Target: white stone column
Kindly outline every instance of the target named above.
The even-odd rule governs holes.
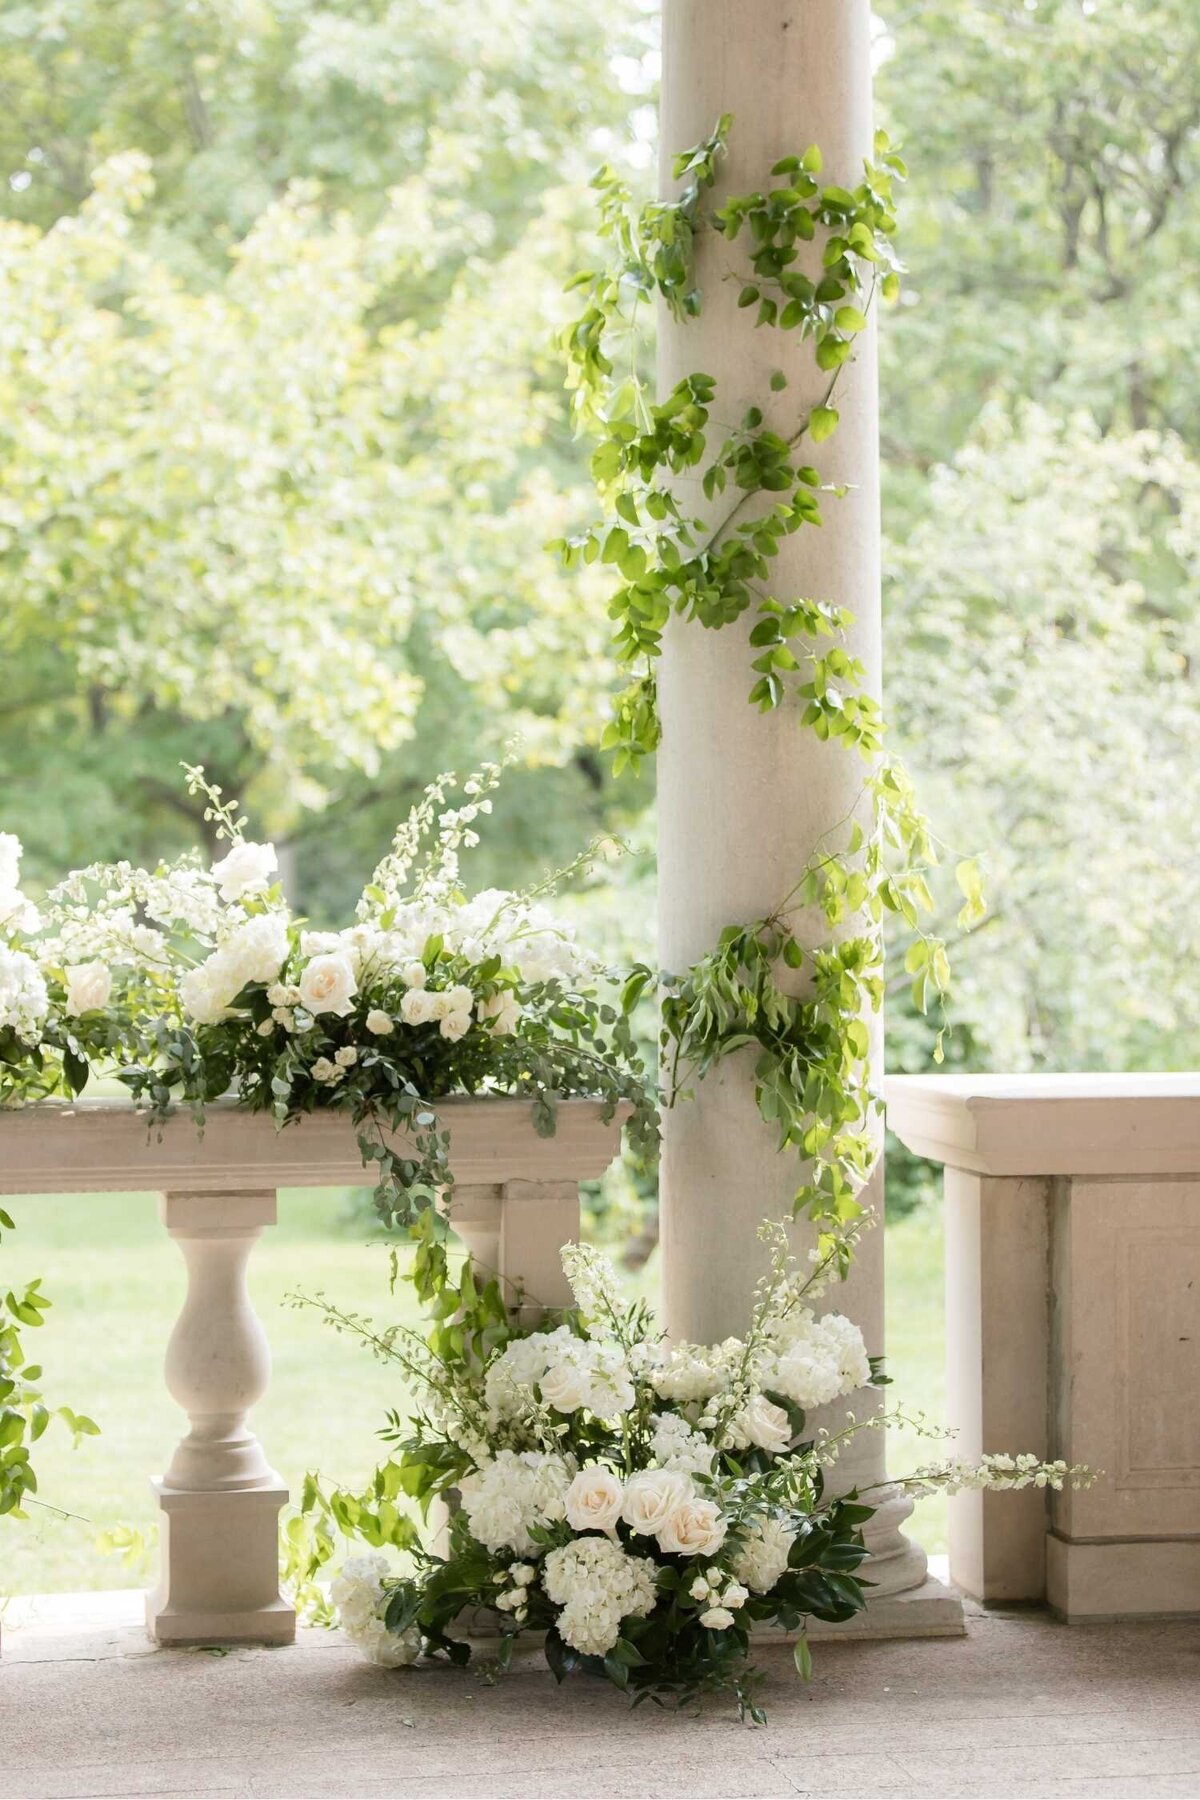
[[[753,611],[741,623],[716,630],[674,620],[668,630],[660,674],[659,826],[660,960],[666,970],[679,973],[714,946],[723,927],[768,915],[793,888],[822,839],[862,801],[863,764],[855,753],[804,731],[791,704],[765,716],[750,707]],[[765,188],[773,162],[816,142],[824,154],[823,180],[854,187],[872,147],[869,0],[665,0],[661,139],[663,192],[671,191],[670,158],[706,135],[723,112],[734,115],[728,154],[717,195]],[[788,1217],[799,1173],[794,1155],[780,1155],[753,1102],[753,1051],[732,1058],[665,1117],[662,1230],[666,1317],[673,1335],[706,1341],[744,1330],[764,1255],[755,1230],[763,1216]],[[873,324],[837,384],[839,429],[811,455],[826,482],[851,484],[846,498],[825,497],[823,528],[805,527],[782,542],[769,589],[782,600],[805,595],[847,606],[857,617],[852,646],[877,691],[880,679],[880,551],[876,345]],[[696,370],[716,377],[715,430],[736,425],[750,405],[762,408],[767,425],[788,437],[829,383],[799,335],[753,325],[753,315],[736,307],[741,282],[723,277],[746,266],[744,245],[707,232],[696,243],[703,307],[700,318],[680,324],[659,313],[659,393]],[[868,1533],[876,1559],[864,1571],[889,1595],[921,1585],[925,1556],[900,1533],[911,1504],[892,1490]],[[862,1325],[871,1353],[883,1351],[883,1235],[881,1227],[864,1238],[851,1279],[828,1300]],[[842,1484],[866,1486],[885,1476],[882,1433],[862,1432],[841,1466]],[[720,517],[728,497],[706,510],[697,482],[681,491],[701,516]],[[883,1216],[882,1178],[877,1175],[865,1197]],[[943,1625],[957,1629],[956,1602],[946,1595]],[[770,392],[774,370],[787,374],[787,389]]]
[[[188,1415],[191,1427],[178,1446],[165,1476],[153,1483],[163,1512],[159,1583],[147,1599],[147,1629],[161,1643],[232,1642],[281,1643],[294,1637],[295,1615],[279,1594],[278,1513],[288,1494],[247,1422],[248,1411],[267,1389],[270,1372],[270,1350],[246,1288],[246,1264],[263,1227],[277,1222],[274,1190],[257,1192],[166,1194],[162,1201],[162,1221],[184,1255],[189,1280],[185,1304],[169,1341],[166,1358],[166,1386]]]

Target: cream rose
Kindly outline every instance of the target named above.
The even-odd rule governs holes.
[[[406,987],[411,990],[424,989],[426,985],[427,975],[425,964],[420,961],[413,961],[406,966],[403,972],[402,979]]]
[[[401,1017],[404,1023],[413,1026],[423,1025],[432,1021],[435,1016],[434,1003],[436,995],[424,989],[410,989],[403,997],[401,1004]]]
[[[67,967],[64,971],[66,990],[65,1011],[73,1016],[104,1007],[110,997],[112,986],[112,976],[108,967],[99,960]]]
[[[734,1623],[734,1614],[723,1607],[718,1606],[709,1609],[700,1615],[699,1623],[703,1626],[716,1630],[726,1629]]]
[[[503,990],[480,1002],[476,1010],[481,1020],[491,1020],[493,1034],[499,1036],[512,1035],[522,1011],[520,1003],[510,990]]]
[[[591,1465],[579,1470],[565,1496],[566,1520],[573,1530],[580,1532],[591,1530],[607,1532],[615,1526],[621,1514],[624,1487],[612,1471],[599,1465]]]
[[[539,1382],[542,1399],[546,1404],[563,1413],[573,1413],[584,1405],[588,1395],[588,1385],[584,1374],[576,1367],[567,1362],[551,1367]]]
[[[384,1036],[392,1034],[394,1030],[394,1024],[390,1015],[381,1009],[373,1008],[368,1013],[365,1021],[366,1029],[374,1035]]]
[[[760,1393],[741,1411],[734,1422],[735,1429],[745,1436],[749,1443],[774,1455],[783,1452],[791,1442],[794,1434],[786,1411]]]
[[[662,1551],[687,1556],[709,1556],[715,1554],[724,1541],[727,1530],[726,1523],[716,1503],[705,1498],[691,1497],[675,1508],[657,1531],[658,1542]]]
[[[272,844],[259,844],[247,841],[234,846],[224,858],[212,866],[212,875],[217,880],[222,901],[231,902],[250,892],[265,890],[278,866],[276,851]]]
[[[441,1018],[439,1027],[440,1035],[448,1041],[458,1042],[465,1036],[471,1027],[472,1019],[469,1011],[448,1012]]]
[[[342,1017],[351,1011],[357,985],[353,968],[348,957],[340,953],[327,953],[313,957],[301,974],[299,985],[302,1004],[313,1014],[331,1013]]]
[[[634,1532],[643,1535],[653,1535],[659,1532],[670,1516],[686,1503],[693,1494],[692,1482],[687,1475],[677,1471],[659,1469],[643,1471],[632,1476],[626,1484],[621,1516]]]

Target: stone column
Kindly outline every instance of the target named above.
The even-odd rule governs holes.
[[[793,705],[763,716],[746,703],[752,683],[751,615],[718,631],[675,620],[667,631],[659,688],[663,738],[659,754],[660,961],[666,970],[680,972],[714,946],[723,927],[768,915],[793,888],[822,839],[861,804],[863,765],[855,753],[802,730]],[[766,187],[773,162],[816,142],[824,154],[823,180],[854,187],[872,147],[869,0],[665,0],[661,135],[663,191],[671,191],[670,158],[706,135],[723,112],[734,115],[728,154],[717,195]],[[733,1057],[665,1118],[662,1238],[667,1323],[674,1335],[705,1341],[743,1331],[764,1255],[755,1230],[763,1216],[787,1217],[799,1177],[795,1156],[779,1154],[753,1100],[753,1051]],[[783,542],[769,590],[783,600],[804,595],[847,606],[857,619],[852,646],[877,690],[880,678],[880,551],[876,345],[873,324],[838,382],[839,429],[811,455],[826,481],[852,485],[846,498],[825,497],[823,528],[805,527]],[[685,324],[659,315],[659,392],[696,370],[716,377],[715,420],[734,426],[750,405],[762,408],[767,425],[788,437],[829,382],[797,335],[754,324],[736,305],[741,282],[723,277],[746,264],[742,245],[705,232],[696,247],[704,310]],[[892,1491],[874,1521],[872,1578],[884,1595],[918,1587],[924,1579],[925,1556],[899,1532],[911,1505]],[[883,1351],[883,1233],[878,1227],[862,1243],[853,1277],[827,1303],[857,1319],[873,1354]],[[844,1485],[866,1485],[884,1478],[883,1434],[862,1432],[841,1467]],[[720,517],[729,500],[704,508],[698,481],[685,490],[699,516]],[[882,1179],[877,1175],[865,1197],[883,1217]],[[946,1595],[946,1629],[956,1629],[955,1603]],[[774,370],[787,374],[787,389],[770,392]]]
[[[165,1476],[153,1483],[163,1514],[159,1583],[147,1599],[147,1628],[159,1643],[234,1642],[281,1643],[294,1637],[295,1615],[279,1594],[278,1513],[288,1494],[247,1422],[248,1411],[267,1389],[271,1359],[265,1333],[251,1306],[246,1286],[246,1264],[262,1227],[276,1223],[276,1194],[272,1192],[166,1194],[162,1202],[163,1223],[184,1254],[189,1279],[185,1304],[171,1336],[166,1355],[166,1386],[188,1415],[191,1428],[178,1445]]]

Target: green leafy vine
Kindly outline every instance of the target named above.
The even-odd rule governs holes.
[[[847,640],[854,616],[832,601],[772,592],[772,565],[791,534],[821,525],[823,496],[842,494],[809,456],[838,429],[837,386],[878,296],[893,301],[900,291],[894,195],[906,167],[881,132],[857,188],[823,185],[817,146],[776,162],[767,188],[709,205],[732,120],[724,115],[708,139],[673,160],[680,196],[634,208],[628,189],[607,166],[594,179],[606,263],[575,278],[585,308],[563,336],[576,425],[599,434],[590,467],[606,512],[602,520],[556,546],[568,567],[598,562],[616,572],[609,610],[618,660],[631,671],[603,740],[617,771],[638,766],[660,742],[655,669],[670,618],[718,630],[751,616],[752,705],[764,713],[787,705],[816,737],[858,752],[868,766],[858,804],[768,916],[723,931],[716,947],[684,975],[663,976],[662,1048],[669,1105],[730,1053],[753,1053],[756,1105],[783,1150],[796,1151],[805,1165],[793,1205],[817,1224],[821,1249],[847,1266],[859,1194],[875,1160],[869,1018],[884,996],[883,921],[894,915],[914,934],[906,962],[916,1006],[944,1008],[951,976],[945,943],[921,927],[933,907],[930,879],[940,852],[901,763],[885,755],[882,711]],[[755,326],[805,341],[826,382],[819,398],[776,427],[766,423],[767,395],[732,427],[719,423],[717,383],[709,373],[690,372],[656,405],[642,380],[639,332],[647,302],[658,298],[676,321],[695,319],[703,306],[692,259],[696,238],[708,230],[742,250],[743,262],[724,271]],[[969,858],[957,864],[964,928],[985,910],[978,868]],[[656,978],[642,965],[625,986],[626,1005],[632,1007]],[[775,397],[788,389],[787,375],[777,369],[768,382]],[[684,496],[699,489],[707,516]]]

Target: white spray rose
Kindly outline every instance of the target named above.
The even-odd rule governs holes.
[[[635,1473],[626,1484],[621,1516],[635,1533],[649,1535],[657,1534],[673,1513],[693,1495],[692,1483],[686,1475],[678,1471],[658,1469]]]
[[[247,841],[234,846],[224,858],[212,865],[212,876],[218,881],[220,897],[227,903],[235,901],[249,893],[261,891],[269,886],[271,878],[279,866],[273,844],[259,844]]]
[[[341,953],[327,953],[313,957],[302,972],[299,984],[302,1003],[314,1015],[326,1013],[343,1016],[350,1012],[357,987],[354,971],[349,958]]]
[[[385,1036],[392,1034],[394,1030],[394,1024],[390,1015],[381,1009],[373,1008],[368,1013],[365,1021],[366,1029],[374,1035]]]
[[[659,1545],[665,1552],[689,1556],[712,1556],[721,1546],[727,1533],[727,1525],[716,1502],[694,1496],[686,1500],[672,1512],[657,1532]]]
[[[440,1020],[439,1031],[441,1036],[449,1042],[459,1042],[470,1030],[472,1021],[470,1011],[447,1012]]]
[[[623,1485],[611,1470],[599,1465],[588,1465],[576,1475],[566,1495],[566,1520],[576,1532],[612,1530],[620,1517],[623,1497]]]
[[[71,1016],[78,1016],[85,1012],[101,1009],[107,1004],[112,988],[112,974],[103,962],[95,961],[67,967],[64,971],[66,990],[65,1010]]]
[[[410,990],[424,989],[426,985],[427,975],[425,964],[421,961],[412,961],[403,970],[402,979],[405,986]]]

